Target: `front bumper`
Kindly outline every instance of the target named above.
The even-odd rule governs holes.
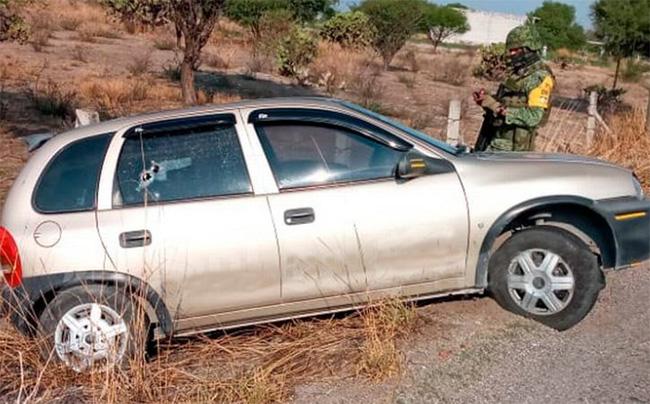
[[[616,252],[615,269],[620,269],[635,265],[650,258],[650,200],[631,197],[620,198],[596,201],[594,207],[607,222],[613,234]]]

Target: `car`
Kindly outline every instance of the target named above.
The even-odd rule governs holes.
[[[587,316],[604,284],[603,270],[634,267],[650,257],[650,204],[633,172],[602,161],[570,155],[526,153],[476,153],[449,145],[357,105],[337,99],[308,97],[266,99],[129,117],[71,130],[47,141],[30,158],[8,193],[0,224],[0,245],[5,285],[2,292],[14,326],[28,335],[45,335],[59,360],[77,371],[116,365],[131,353],[137,338],[172,337],[353,309],[389,297],[417,300],[451,295],[488,293],[505,309],[563,331]],[[144,321],[134,322],[137,311],[144,313]]]

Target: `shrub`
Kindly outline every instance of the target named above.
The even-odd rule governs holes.
[[[325,23],[321,31],[321,36],[326,40],[337,43],[344,47],[351,48],[363,48],[371,45],[375,34],[375,31],[367,15],[359,11],[350,12],[337,14]]]
[[[467,79],[469,69],[471,62],[463,56],[455,56],[451,57],[443,58],[437,60],[432,66],[430,70],[430,75],[433,80],[446,83],[457,86],[463,85]]]
[[[318,52],[318,42],[314,35],[308,30],[300,28],[296,28],[280,41],[276,55],[276,61],[279,72],[282,75],[295,78],[302,82],[306,77],[306,69],[316,57]]]
[[[359,5],[359,10],[365,13],[369,18],[370,24],[374,27],[375,33],[373,40],[373,47],[382,58],[384,63],[384,69],[387,70],[393,58],[405,44],[410,37],[416,32],[420,23],[422,16],[424,2],[421,0],[365,0]]]
[[[624,80],[622,81],[638,83],[642,78],[644,74],[650,72],[650,64],[646,63],[642,61],[636,61],[631,58],[627,60],[624,68],[621,73],[621,78]]]
[[[145,52],[145,53],[133,56],[132,61],[127,67],[127,71],[134,76],[140,76],[147,73],[151,70],[152,65],[151,56],[151,52]]]
[[[30,39],[30,43],[33,48],[36,52],[41,52],[49,45],[49,41],[51,37],[51,31],[44,29],[39,30],[35,31],[31,34]]]
[[[163,76],[165,77],[169,80],[173,82],[179,82],[181,79],[181,72],[180,65],[176,62],[171,62],[163,66]]]
[[[506,74],[507,68],[505,53],[505,45],[502,43],[479,47],[480,60],[479,64],[473,69],[474,76],[484,78],[493,81],[500,81],[504,79]]]
[[[159,50],[165,51],[174,50],[176,49],[177,45],[176,39],[170,35],[164,34],[165,35],[158,36],[154,38],[154,47]]]
[[[259,41],[253,44],[253,48],[254,52],[260,51],[266,55],[272,55],[277,53],[278,47],[283,39],[291,34],[292,30],[296,29],[296,25],[293,19],[293,15],[289,10],[279,9],[265,13],[260,22],[260,28],[262,35]]]
[[[29,94],[35,108],[42,114],[61,118],[62,119],[71,119],[74,115],[74,111],[76,107],[78,99],[78,94],[73,90],[66,90],[59,84],[50,80],[41,88],[37,79]]]

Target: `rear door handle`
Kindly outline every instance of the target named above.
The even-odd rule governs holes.
[[[123,248],[132,248],[143,247],[151,244],[152,238],[150,231],[146,230],[138,230],[136,231],[131,231],[120,234],[119,238],[120,242],[120,246]]]
[[[284,220],[286,225],[297,225],[311,223],[315,221],[315,214],[313,208],[300,208],[298,209],[293,209],[285,211],[284,216]]]

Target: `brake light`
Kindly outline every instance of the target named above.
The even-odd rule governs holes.
[[[20,285],[22,281],[22,266],[17,245],[14,239],[8,230],[3,227],[0,227],[0,266],[2,270],[2,273],[7,283],[11,287],[16,287]]]

